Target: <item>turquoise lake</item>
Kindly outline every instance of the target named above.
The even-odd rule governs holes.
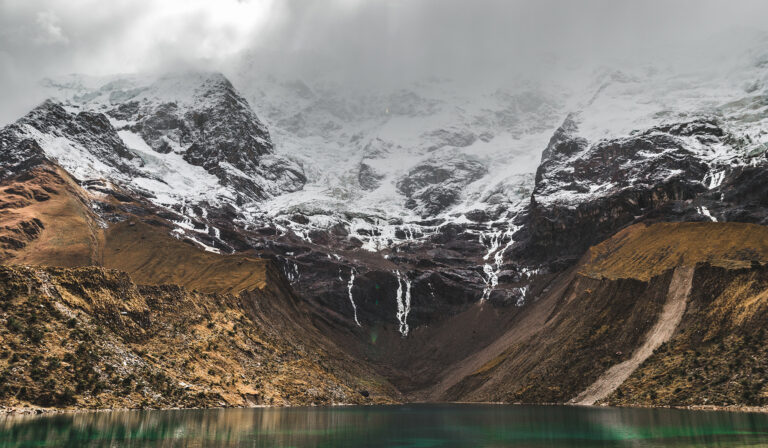
[[[356,447],[725,447],[768,446],[768,415],[752,413],[554,406],[479,405],[404,405],[400,406],[237,409],[221,410],[122,411],[33,416],[0,417],[0,447]]]

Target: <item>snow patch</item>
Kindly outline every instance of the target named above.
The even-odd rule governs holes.
[[[703,206],[699,206],[698,208],[698,212],[714,222],[717,222],[717,220],[710,212],[707,207]]]

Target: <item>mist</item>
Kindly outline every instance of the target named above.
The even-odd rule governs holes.
[[[269,0],[177,1],[121,0],[111,1],[1,0],[0,11],[0,124],[10,123],[43,99],[39,80],[75,72],[93,75],[199,69],[227,71],[242,67],[287,78],[311,79],[322,78],[371,88],[388,87],[430,76],[448,77],[467,83],[501,83],[518,78],[567,80],[578,69],[609,65],[615,67],[671,62],[687,69],[715,69],[723,65],[724,57],[741,54],[751,42],[768,32],[768,2],[754,0],[729,2],[691,0],[634,2],[610,0],[569,1],[457,0]]]

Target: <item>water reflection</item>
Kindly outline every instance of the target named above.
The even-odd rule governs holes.
[[[439,405],[416,405],[387,407],[279,408],[238,410],[138,411],[85,413],[39,417],[23,416],[0,419],[0,447],[60,446],[65,447],[108,447],[112,446],[145,447],[391,447],[636,447],[701,447],[768,446],[768,415],[758,414],[669,410],[588,408],[552,406]]]

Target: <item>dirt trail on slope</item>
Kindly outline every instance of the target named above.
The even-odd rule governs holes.
[[[570,402],[579,405],[592,405],[596,402],[605,398],[618,388],[657,348],[670,339],[682,319],[686,306],[687,299],[692,286],[694,267],[680,267],[675,269],[667,295],[667,300],[657,322],[647,335],[645,341],[633,354],[631,358],[610,368],[597,380]]]

